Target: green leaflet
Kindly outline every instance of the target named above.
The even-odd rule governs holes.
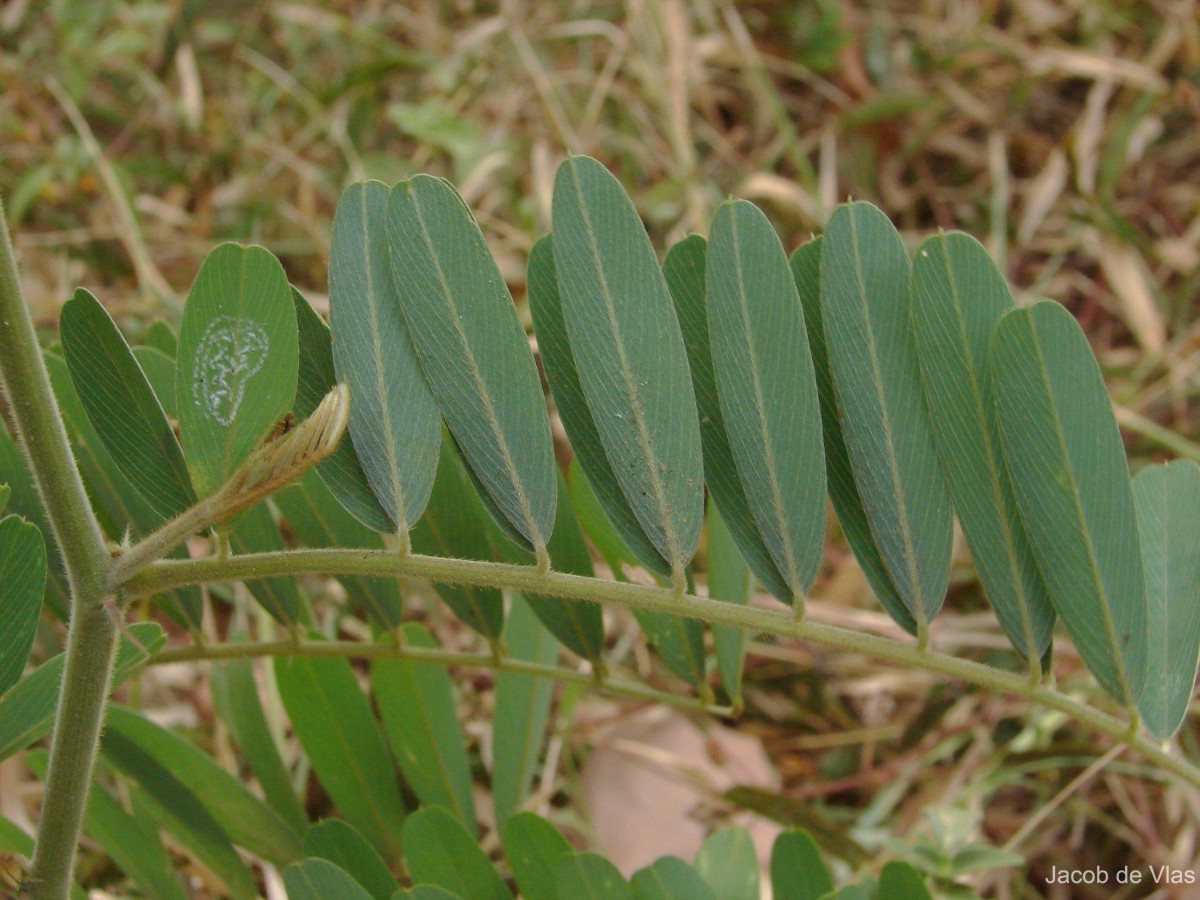
[[[692,867],[678,857],[668,855],[655,860],[652,864],[637,871],[631,876],[631,885],[638,900],[719,900],[709,886]]]
[[[358,521],[340,504],[318,472],[308,471],[295,483],[277,492],[272,499],[295,534],[305,545],[316,548],[331,547],[381,549],[385,546],[379,535]],[[377,626],[385,631],[394,629],[402,622],[403,604],[398,583],[395,578],[355,576],[338,576],[353,606],[366,612]]]
[[[538,766],[546,734],[546,729],[554,685],[552,680],[514,671],[498,671],[495,676],[495,704],[492,720],[492,783],[496,821],[505,823],[526,799]],[[557,643],[521,595],[514,595],[504,630],[504,644],[510,658],[550,665],[556,661],[558,650]]]
[[[713,222],[706,262],[706,292],[712,359],[722,412],[741,485],[762,538],[797,607],[802,610],[803,596],[815,579],[824,545],[826,483],[820,413],[813,366],[801,305],[783,247],[765,214],[746,201],[729,201],[719,209]]]
[[[876,546],[893,583],[920,630],[939,611],[947,589],[952,538],[951,504],[932,444],[932,434],[925,407],[910,316],[909,259],[897,231],[884,214],[867,202],[840,205],[834,212],[824,234],[820,272],[820,299],[827,351],[848,458]]]
[[[486,532],[485,515],[479,497],[472,488],[467,471],[458,457],[452,440],[447,439],[442,441],[436,479],[426,512],[412,532],[412,547],[415,552],[437,556],[484,560],[493,560],[493,549]],[[435,588],[442,599],[465,624],[491,641],[498,641],[503,625],[504,612],[502,595],[498,589],[437,584]]]
[[[141,335],[141,345],[156,349],[172,359],[176,358],[178,342],[176,334],[169,324],[161,318],[153,321]]]
[[[264,797],[288,824],[299,833],[307,827],[307,815],[292,783],[290,773],[270,732],[260,697],[252,662],[247,659],[234,659],[213,666],[210,673],[210,685],[214,706],[241,750],[245,760],[262,790]]]
[[[504,851],[512,869],[521,897],[525,900],[569,900],[567,896],[560,895],[556,886],[554,874],[558,860],[574,853],[571,844],[551,823],[532,813],[520,811],[502,823],[501,832]]]
[[[664,613],[634,610],[633,615],[670,670],[693,685],[699,685],[705,678],[704,632],[702,624],[693,619]],[[573,459],[568,471],[573,504],[582,525],[618,580],[627,580],[621,564],[636,562],[603,513],[587,478]]]
[[[415,885],[432,884],[471,900],[511,900],[512,896],[473,836],[446,810],[435,806],[422,809],[410,816],[404,827],[404,848],[410,877]]]
[[[126,708],[110,703],[106,719],[105,741],[115,734],[137,747],[194,794],[233,842],[256,855],[279,865],[286,864],[301,855],[301,837],[273,808],[256,797],[239,781],[193,744]],[[128,776],[141,780],[141,771],[127,764],[121,767]]]
[[[989,341],[999,316],[1014,306],[1007,284],[981,244],[964,233],[951,233],[928,238],[917,251],[912,276],[913,323],[924,389],[937,450],[981,582],[1011,642],[1028,659],[1038,662],[1050,643],[1055,613],[1020,518],[1000,446],[988,362]]]
[[[276,657],[274,667],[279,692],[294,731],[323,787],[342,814],[387,860],[394,862],[400,858],[400,835],[406,813],[390,758],[374,716],[349,662],[344,658]]]
[[[873,539],[861,496],[855,481],[839,418],[835,391],[826,345],[821,306],[820,263],[823,238],[818,237],[796,249],[790,259],[790,266],[803,307],[821,407],[828,486],[831,500],[843,534],[874,592],[890,616],[912,635],[917,633],[916,621],[893,584]]]
[[[46,736],[51,730],[62,677],[64,656],[61,652],[43,663],[23,678],[0,698],[0,761],[24,749]],[[149,656],[123,636],[119,643],[112,679],[113,690],[142,666]],[[166,643],[166,635],[158,623],[138,623],[130,626],[130,633],[151,656]]]
[[[289,900],[359,900],[372,900],[372,895],[340,867],[325,859],[311,858],[290,865],[283,872],[284,883]]]
[[[690,235],[671,247],[666,256],[663,267],[683,336],[698,409],[705,478],[711,495],[720,509],[738,547],[755,574],[771,593],[787,603],[792,602],[792,592],[771,557],[750,507],[734,457],[721,408],[710,343],[705,281],[706,259],[706,240],[698,235]]]
[[[100,440],[79,398],[64,360],[52,353],[46,353],[45,363],[69,439],[94,508],[110,538],[118,542],[128,534],[133,537],[145,536],[164,523],[165,519],[128,481]],[[194,633],[200,630],[204,603],[198,586],[186,586],[156,598],[165,611],[178,623]],[[174,362],[149,348],[139,347],[134,351],[152,352],[166,361],[171,370],[170,385],[173,392]],[[188,556],[186,545],[181,543],[167,555],[179,560]]]
[[[161,405],[117,326],[93,295],[80,288],[61,310],[60,329],[63,351],[77,393],[97,435],[126,479],[164,519],[174,517],[195,503],[196,497],[180,445]]]
[[[348,823],[339,819],[326,819],[310,827],[304,835],[303,849],[305,857],[318,857],[329,861],[345,871],[376,900],[389,900],[399,886],[377,851]]]
[[[932,900],[932,896],[921,873],[910,864],[900,861],[891,861],[884,866],[880,873],[878,897],[890,900]]]
[[[417,361],[390,264],[386,220],[389,189],[380,182],[370,181],[349,186],[339,200],[333,223],[329,277],[330,309],[333,334],[332,352],[338,379],[348,385],[351,396],[349,432],[358,461],[379,503],[402,535],[412,528],[426,507],[434,480],[440,436],[439,414]],[[361,495],[349,454],[345,454],[336,467],[341,472],[335,492],[364,523],[381,531],[375,512]],[[326,477],[332,477],[333,465],[326,469]]]
[[[0,631],[0,697],[21,679],[36,633],[47,578],[47,555],[41,532],[37,527],[15,516],[0,518],[0,622],[4,623]]]
[[[748,831],[740,826],[716,831],[707,836],[697,853],[695,861],[695,868],[719,900],[756,900],[760,897],[759,870],[756,849]]]
[[[577,460],[586,473],[605,514],[615,530],[641,563],[659,574],[670,575],[671,567],[658,551],[639,522],[621,487],[600,437],[595,421],[585,399],[565,325],[555,266],[552,238],[547,235],[540,239],[532,248],[527,269],[527,295],[544,369],[561,420]]]
[[[293,288],[293,299],[296,310],[299,342],[298,378],[294,412],[298,419],[307,419],[337,382],[330,329],[299,291]],[[342,506],[362,524],[377,532],[391,533],[395,526],[375,496],[360,461],[352,439],[343,439],[331,456],[316,465],[316,472]]]
[[[56,616],[65,620],[69,606],[69,593],[66,583],[63,565],[54,537],[22,452],[4,425],[0,422],[0,481],[6,484],[9,489],[9,498],[6,508],[11,507],[11,512],[21,516],[38,527],[42,533],[47,552],[48,564],[48,576],[46,598],[50,607]]]
[[[132,348],[132,353],[148,383],[166,415],[172,419],[177,419],[178,415],[175,380],[176,376],[176,363],[174,358],[153,347],[139,346]]]
[[[833,890],[832,879],[822,859],[818,846],[810,834],[802,829],[794,829],[780,833],[773,844],[770,861],[770,871],[773,896],[777,900],[818,900]]]
[[[453,187],[442,179],[420,175],[393,188],[387,207],[388,234],[396,283],[406,321],[427,382],[472,474],[478,479],[497,523],[518,542],[542,554],[552,531],[555,512],[555,464],[547,414],[539,378],[512,299],[472,215]]]
[[[308,622],[311,617],[305,601],[301,595],[294,576],[272,576],[264,578],[248,580],[244,583],[253,597],[276,621],[285,626],[292,626]],[[233,530],[229,532],[230,548],[240,554],[273,552],[285,550],[283,538],[266,502],[259,502],[241,514]]]
[[[417,885],[411,889],[398,891],[392,895],[391,900],[466,900],[458,895],[433,884]]]
[[[459,721],[451,678],[444,665],[400,659],[379,659],[371,666],[371,687],[392,752],[407,782],[423,805],[440,805],[452,813],[468,829],[476,827],[470,766],[466,752],[466,740]],[[435,648],[438,644],[425,628],[409,622],[401,627],[404,643],[413,647]]]
[[[685,348],[664,277],[642,223],[619,182],[599,163],[587,157],[571,157],[558,169],[553,196],[554,258],[566,329],[586,401],[607,456],[628,503],[660,556],[670,564],[676,584],[683,584],[684,572],[698,541],[703,515],[703,471],[698,417]]]
[[[1177,731],[1185,715],[1194,690],[1200,646],[1200,548],[1195,524],[1200,520],[1200,468],[1192,461],[1178,460],[1165,465],[1148,467],[1139,472],[1132,484],[1147,591],[1147,675],[1144,690],[1139,700],[1139,710],[1148,730],[1158,739],[1167,740]]]
[[[1106,691],[1132,709],[1143,688],[1147,654],[1146,589],[1137,534],[1137,524],[1124,451],[1103,379],[1083,332],[1067,310],[1056,303],[1046,301],[1005,313],[996,327],[991,342],[990,366],[1004,455],[1022,518],[1054,605],[1085,663]]]
[[[186,458],[198,493],[207,496],[223,484],[293,406],[297,373],[297,341],[296,316],[289,284],[279,261],[265,248],[227,243],[219,246],[207,256],[194,280],[185,307],[179,340],[176,392],[180,426]]]
[[[6,484],[0,484],[0,513],[3,513],[7,505],[8,500],[11,494],[11,488]]]
[[[583,852],[569,854],[558,859],[554,869],[555,886],[559,896],[565,898],[585,898],[589,900],[637,900],[633,890],[613,863],[606,858],[595,853]]]
[[[708,594],[711,598],[740,605],[749,604],[752,585],[749,569],[737,549],[737,545],[714,503],[709,500],[707,554]],[[742,701],[742,679],[747,635],[745,629],[729,626],[713,626],[713,632],[717,664],[722,686],[733,704],[739,707]]]

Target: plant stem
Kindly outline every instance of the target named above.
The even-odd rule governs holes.
[[[719,716],[732,715],[731,707],[711,705],[696,698],[655,689],[640,683],[608,678],[598,679],[595,674],[503,656],[498,658],[490,654],[473,654],[419,646],[340,641],[283,640],[267,642],[242,642],[203,646],[185,646],[164,650],[154,656],[146,665],[276,656],[339,657],[362,659],[399,659],[511,671],[561,681],[577,683],[607,694],[674,705]]]
[[[35,896],[57,900],[68,896],[77,844],[91,779],[117,640],[117,626],[102,605],[109,558],[104,537],[89,502],[65,432],[33,324],[20,287],[18,272],[2,204],[0,204],[0,373],[17,432],[64,563],[71,594],[71,606],[66,659],[50,753],[46,786],[32,868]]]
[[[631,609],[682,615],[716,625],[731,626],[865,654],[937,673],[1054,708],[1138,751],[1164,770],[1172,773],[1200,790],[1200,769],[1144,736],[1130,732],[1130,723],[1095,709],[1051,687],[1031,684],[1026,673],[1009,672],[907,643],[831,625],[796,619],[791,613],[731,604],[685,593],[681,598],[672,589],[607,581],[556,572],[539,573],[536,567],[415,555],[403,557],[384,550],[295,550],[235,556],[225,559],[162,560],[152,564],[125,583],[130,595],[158,592],[190,584],[299,574],[333,574],[379,576],[408,575],[445,583],[508,588],[572,599],[617,604]]]

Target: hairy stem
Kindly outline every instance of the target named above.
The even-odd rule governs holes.
[[[105,583],[109,560],[104,537],[89,502],[67,438],[29,311],[25,304],[2,204],[0,204],[0,373],[16,429],[64,564],[72,598],[66,658],[50,753],[45,794],[33,862],[34,895],[58,900],[67,896],[94,763],[117,640],[117,626],[104,609]]]
[[[384,550],[295,550],[230,557],[226,559],[163,560],[152,564],[125,583],[129,595],[152,593],[189,584],[284,575],[313,574],[422,577],[437,582],[507,588],[573,599],[621,605],[631,609],[682,615],[716,625],[725,625],[869,655],[975,684],[997,693],[1018,696],[1060,711],[1132,748],[1193,787],[1200,788],[1200,768],[1144,736],[1130,731],[1130,723],[1095,709],[1049,686],[1031,684],[1027,674],[1009,672],[907,643],[831,625],[795,619],[791,612],[736,605],[688,594],[680,596],[673,589],[607,581],[556,572],[540,573],[536,567],[416,555],[401,557]]]

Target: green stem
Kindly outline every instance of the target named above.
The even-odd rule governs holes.
[[[66,899],[71,882],[74,860],[93,769],[117,639],[117,626],[103,606],[109,558],[104,537],[89,502],[65,432],[33,324],[21,290],[17,268],[3,208],[0,203],[0,374],[16,427],[17,438],[24,451],[64,563],[71,594],[71,614],[67,642],[67,655],[49,758],[47,780],[33,862],[34,892],[38,898]]]
[[[148,665],[272,656],[340,657],[363,659],[400,659],[516,672],[561,681],[581,684],[607,694],[673,705],[721,716],[731,716],[732,708],[713,705],[696,698],[657,690],[640,683],[608,678],[598,681],[593,673],[576,671],[505,656],[464,653],[442,649],[408,645],[378,644],[348,641],[331,641],[286,640],[267,642],[241,642],[208,646],[184,646],[161,651],[150,660]]]
[[[295,550],[230,557],[226,559],[161,560],[129,579],[124,588],[132,595],[154,593],[190,584],[304,574],[383,576],[408,575],[445,583],[508,588],[571,599],[616,604],[632,609],[681,615],[716,625],[731,626],[864,654],[943,675],[1056,709],[1138,751],[1163,769],[1200,790],[1200,769],[1141,735],[1130,733],[1129,723],[1088,706],[1047,685],[1032,685],[1026,674],[1003,671],[990,666],[872,634],[806,620],[797,621],[791,613],[736,605],[688,594],[679,597],[671,588],[605,581],[557,572],[539,573],[537,567],[413,555],[403,558],[383,550]]]

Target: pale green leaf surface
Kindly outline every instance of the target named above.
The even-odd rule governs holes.
[[[1105,690],[1132,708],[1143,689],[1147,654],[1146,589],[1137,534],[1137,522],[1124,450],[1103,378],[1083,332],[1068,311],[1056,303],[1045,301],[1004,313],[991,340],[990,366],[1005,461],[1021,514],[1052,601],[1080,655]]]
[[[715,500],[741,552],[758,578],[770,592],[785,602],[792,602],[792,592],[771,557],[750,507],[737,467],[721,408],[712,356],[706,300],[706,241],[698,235],[690,235],[671,247],[664,260],[663,268],[684,339],[698,411],[703,453],[703,467],[711,498]]]
[[[10,487],[6,484],[0,484],[0,513],[3,513],[6,507],[11,491]]]
[[[172,359],[176,358],[178,343],[177,337],[171,326],[164,319],[155,319],[141,335],[140,342],[144,346],[156,349]]]
[[[427,884],[416,886],[408,890],[400,891],[393,895],[392,900],[466,900],[457,894],[435,885]]]
[[[341,658],[276,657],[274,667],[279,691],[294,731],[323,787],[342,814],[387,860],[395,862],[400,856],[400,836],[406,814],[393,767],[378,725],[348,660]]]
[[[256,797],[242,784],[192,743],[126,708],[110,703],[106,719],[106,736],[116,734],[135,745],[195,795],[234,843],[265,859],[281,866],[300,856],[301,836],[271,807]]]
[[[55,707],[62,678],[64,656],[60,653],[40,665],[17,683],[0,700],[0,761],[24,749],[49,734],[53,723]],[[125,636],[120,641],[112,679],[114,689],[141,667],[147,657],[140,648],[133,645]],[[129,629],[134,638],[152,655],[165,644],[166,636],[161,626],[156,623],[136,623]]]
[[[186,302],[179,340],[176,394],[185,457],[198,493],[206,496],[222,485],[292,407],[296,388],[298,348],[296,318],[290,287],[280,262],[265,248],[227,243],[219,246],[207,256],[194,280]]]
[[[1138,706],[1147,729],[1160,740],[1168,740],[1182,724],[1194,691],[1200,646],[1200,539],[1196,524],[1200,521],[1200,467],[1190,460],[1177,460],[1165,465],[1148,467],[1139,472],[1132,483],[1147,590],[1147,678]]]
[[[248,580],[244,583],[253,597],[275,620],[284,625],[296,625],[309,621],[310,614],[293,577],[283,576],[273,576],[265,578]],[[284,551],[285,545],[282,536],[266,502],[260,502],[242,513],[235,526],[229,533],[229,545],[234,552],[241,554]]]
[[[823,238],[820,291],[825,340],[849,460],[875,542],[891,580],[918,624],[931,620],[940,608],[947,590],[952,539],[952,507],[937,459],[922,391],[910,315],[909,260],[900,236],[884,214],[867,202],[840,205],[832,215]]]
[[[771,851],[770,864],[771,886],[775,900],[817,900],[833,890],[832,879],[823,861],[817,844],[807,832],[801,829],[793,829],[782,833],[776,838]]]
[[[980,243],[964,233],[949,233],[928,238],[917,251],[912,274],[913,322],[924,389],[937,450],[982,586],[1011,642],[1027,659],[1039,660],[1049,645],[1056,616],[1020,517],[1004,463],[995,416],[988,353],[992,330],[1003,313],[1015,306],[1006,282]]]
[[[429,498],[437,465],[440,424],[437,408],[420,368],[403,313],[393,273],[387,234],[388,187],[378,181],[370,181],[348,186],[335,211],[331,241],[329,283],[333,359],[338,379],[349,387],[351,398],[349,432],[361,467],[380,504],[399,531],[408,531],[419,520]],[[357,476],[345,455],[337,466],[342,471],[336,491],[367,524],[378,528],[377,517],[351,484]]]
[[[322,858],[338,866],[348,874],[376,900],[388,900],[399,887],[379,854],[354,827],[341,819],[326,819],[310,827],[304,834],[303,851],[305,856]]]
[[[824,545],[826,483],[820,413],[813,366],[801,305],[783,248],[767,217],[748,201],[731,201],[722,205],[713,221],[706,261],[706,294],[712,358],[722,413],[742,488],[773,562],[794,596],[803,596],[815,579]]]
[[[168,419],[139,364],[109,314],[91,294],[80,288],[61,310],[60,327],[63,351],[77,393],[97,434],[123,475],[162,517],[171,518],[189,508],[196,499],[181,448]]]
[[[42,535],[37,527],[15,516],[7,516],[0,520],[0,622],[4,623],[0,631],[0,696],[4,695],[21,678],[35,637],[43,599],[47,574],[47,557]]]
[[[176,360],[155,347],[143,346],[134,346],[132,350],[133,355],[165,414],[172,419],[178,419],[177,397],[175,383],[176,377]]]
[[[309,858],[288,866],[282,873],[289,900],[372,900],[372,895],[342,868],[323,858]]]
[[[570,900],[571,895],[560,894],[555,881],[555,872],[558,861],[574,852],[570,843],[550,822],[530,812],[519,812],[502,822],[501,831],[504,850],[523,900]]]
[[[599,854],[588,852],[570,854],[559,859],[554,868],[555,884],[560,897],[582,900],[636,900],[633,890],[613,863]]]
[[[338,382],[335,367],[330,328],[297,289],[293,288],[292,293],[297,319],[299,345],[297,390],[293,410],[296,418],[302,420],[308,417]],[[345,435],[331,455],[316,466],[316,472],[344,508],[361,523],[376,532],[391,533],[396,527],[375,496],[351,437]],[[352,410],[355,400],[352,395],[351,402]]]
[[[511,900],[512,895],[474,838],[451,813],[437,806],[422,809],[410,816],[404,827],[404,846],[410,878],[416,885],[433,884],[471,900]]]
[[[790,265],[804,311],[821,407],[828,489],[841,530],[876,596],[889,615],[911,635],[917,631],[915,619],[893,584],[874,541],[861,496],[855,481],[839,417],[835,390],[826,345],[821,305],[820,269],[822,238],[818,237],[797,248],[790,258]]]
[[[760,879],[757,852],[750,834],[745,828],[737,827],[718,830],[707,836],[697,853],[694,866],[719,900],[760,900]]]
[[[549,386],[576,460],[586,474],[604,514],[639,562],[658,574],[670,574],[671,566],[654,546],[627,499],[607,454],[583,392],[566,328],[559,291],[551,236],[544,236],[533,246],[527,269],[527,294],[539,349]]]
[[[707,555],[708,594],[713,599],[740,605],[748,604],[751,596],[752,582],[749,568],[738,551],[737,545],[714,503],[709,500]],[[741,628],[717,625],[713,627],[716,660],[722,686],[732,702],[737,706],[742,700],[742,677],[746,648],[747,632]]]
[[[496,821],[505,822],[526,799],[539,764],[541,752],[545,739],[553,688],[552,680],[514,671],[498,671],[495,676],[495,703],[493,715],[493,759],[492,782]],[[504,629],[504,643],[510,658],[550,665],[557,659],[558,646],[553,636],[542,624],[522,595],[514,595]]]
[[[661,857],[632,875],[631,884],[634,894],[638,900],[719,900],[710,887],[693,868],[680,858],[670,855]]]
[[[18,515],[37,526],[42,533],[47,552],[48,566],[47,596],[48,604],[56,616],[65,620],[69,606],[69,594],[66,583],[63,565],[55,540],[21,450],[4,425],[0,422],[0,481],[6,484],[10,491],[7,507],[11,513]]]
[[[891,861],[884,866],[880,874],[878,896],[890,900],[932,900],[932,896],[922,875],[910,864],[900,861]]]
[[[465,748],[466,740],[459,721],[451,678],[444,665],[401,659],[379,659],[371,666],[371,687],[391,749],[407,782],[424,806],[440,805],[455,815],[467,829],[476,827],[471,772]],[[406,645],[416,647],[434,648],[439,645],[425,628],[409,622],[400,628]]]
[[[587,157],[570,157],[558,170],[553,197],[554,257],[566,328],[586,401],[617,480],[639,522],[664,560],[670,562],[675,579],[681,579],[698,541],[703,515],[703,468],[698,418],[686,353],[666,282],[642,222],[620,184],[601,164]]]
[[[545,547],[552,531],[555,513],[555,465],[547,412],[536,367],[511,297],[474,218],[455,190],[442,179],[419,175],[394,187],[388,202],[387,224],[396,284],[408,328],[427,382],[472,474],[478,479],[498,521],[516,532],[529,549]]]

